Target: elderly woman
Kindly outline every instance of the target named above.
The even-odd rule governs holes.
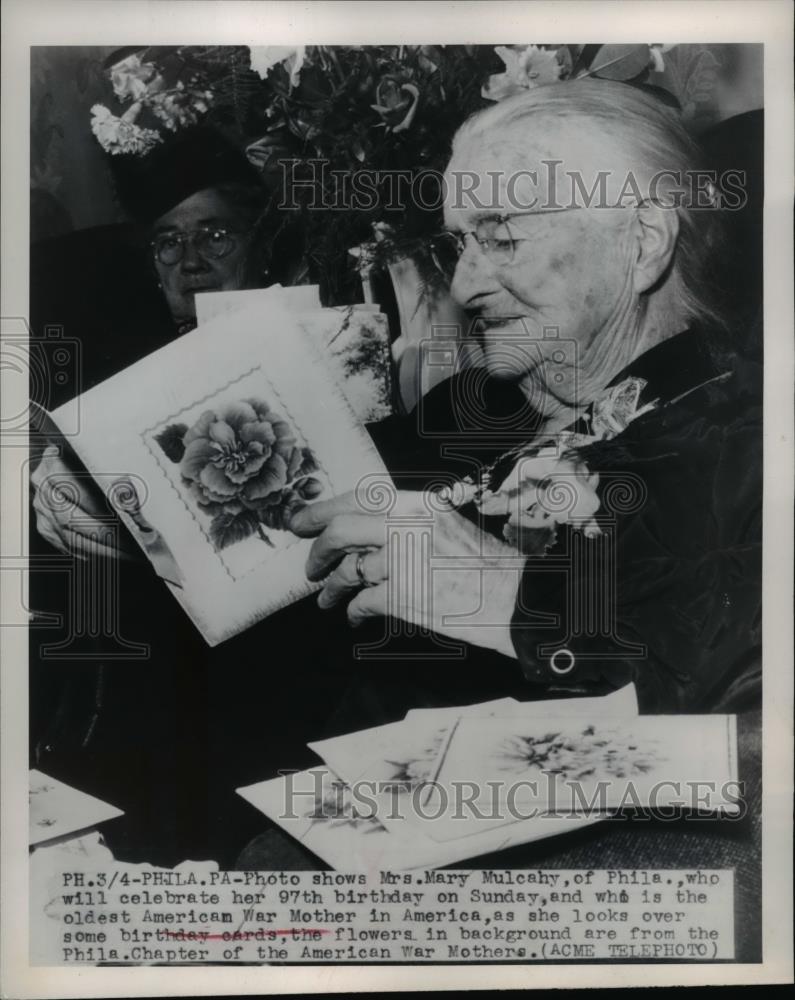
[[[473,400],[490,394],[503,411],[499,420],[482,419],[482,436],[469,439],[470,474],[461,476],[462,446],[453,433],[446,443],[459,462],[444,491],[423,489],[445,469],[427,458],[439,437],[419,421],[412,456],[395,471],[400,491],[386,515],[365,508],[360,497],[343,497],[311,506],[294,517],[293,530],[316,538],[308,564],[309,577],[326,581],[319,602],[326,608],[345,600],[352,623],[384,615],[468,644],[469,665],[477,669],[479,648],[512,657],[526,680],[544,690],[603,693],[634,679],[644,711],[695,711],[740,704],[754,691],[760,665],[761,579],[761,407],[759,372],[730,352],[711,277],[715,261],[718,190],[697,173],[697,151],[671,111],[642,90],[603,81],[573,81],[534,89],[474,116],[457,133],[447,173],[446,230],[434,244],[433,257],[442,268],[452,258],[452,292],[472,316],[490,378],[487,391],[464,378],[445,425],[455,430],[457,413],[471,412]],[[493,461],[496,436],[506,452]]]

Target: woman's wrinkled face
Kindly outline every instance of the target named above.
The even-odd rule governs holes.
[[[508,219],[508,233],[513,237],[510,261],[496,259],[468,235],[452,281],[452,295],[477,321],[477,335],[491,374],[520,381],[531,377],[557,399],[568,404],[577,403],[578,381],[598,362],[600,337],[628,307],[631,297],[632,211],[604,206],[585,207],[580,197],[575,209],[529,215],[520,214]],[[552,204],[567,208],[572,204],[567,173],[578,170],[590,189],[595,153],[589,149],[589,138],[552,125],[541,135],[482,134],[459,142],[446,172],[445,227],[461,234],[471,232],[485,219],[484,229],[505,235],[506,229],[489,230],[489,220],[529,208],[540,208]],[[553,172],[558,179],[557,193],[550,195],[547,180]]]
[[[210,252],[202,251],[202,239],[189,235],[182,241],[182,258],[174,263],[164,263],[155,256],[155,267],[168,305],[175,320],[195,318],[195,296],[197,292],[236,290],[247,287],[250,273],[249,254],[251,243],[251,221],[220,192],[214,189],[206,189],[191,195],[157,220],[152,231],[152,240],[179,234],[193,234],[202,229],[225,230],[231,234],[232,248],[224,256],[217,258]]]

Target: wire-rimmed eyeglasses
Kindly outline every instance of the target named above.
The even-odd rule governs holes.
[[[516,247],[519,243],[536,239],[538,234],[526,232],[513,223],[513,219],[520,217],[527,219],[536,216],[550,216],[582,208],[579,204],[565,207],[520,211],[481,219],[473,229],[460,232],[443,231],[435,235],[430,242],[431,259],[438,270],[447,280],[451,279],[459,259],[466,247],[468,237],[472,237],[488,260],[497,265],[509,264],[514,258]]]
[[[188,240],[192,240],[195,249],[206,260],[218,260],[227,256],[236,249],[243,234],[223,227],[200,227],[190,230],[169,232],[158,235],[150,242],[155,258],[163,265],[170,266],[178,263],[182,260]]]

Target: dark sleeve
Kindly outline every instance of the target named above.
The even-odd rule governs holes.
[[[650,442],[638,426],[633,439],[615,444],[624,449],[623,461],[600,475],[601,535],[591,539],[576,530],[566,530],[547,557],[527,560],[512,622],[512,637],[524,677],[534,685],[600,694],[635,681],[642,712],[709,711],[726,705],[729,692],[746,702],[757,693],[761,655],[761,435],[759,410],[720,406],[707,418],[690,410],[678,415],[675,426],[656,427],[659,437]]]
[[[469,475],[476,475],[479,468],[489,464],[508,447],[532,436],[539,424],[539,417],[516,384],[489,376],[484,369],[469,368],[437,385],[422,398],[412,414],[392,416],[381,422],[367,425],[367,429],[399,489],[422,490],[430,481],[439,486],[441,477],[456,479]]]

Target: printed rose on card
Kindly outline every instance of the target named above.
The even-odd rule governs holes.
[[[194,424],[172,423],[154,437],[172,463],[178,464],[182,485],[202,513],[209,519],[208,532],[213,545],[219,550],[255,535],[272,547],[276,544],[266,529],[288,532],[290,516],[308,500],[319,498],[327,489],[319,477],[319,465],[311,449],[302,445],[291,425],[262,398],[249,398],[204,411]]]
[[[168,418],[144,434],[146,443],[212,549],[234,578],[245,574],[271,552],[283,551],[299,541],[289,529],[290,516],[307,503],[333,494],[331,484],[316,455],[274,390],[255,369],[215,394]]]

